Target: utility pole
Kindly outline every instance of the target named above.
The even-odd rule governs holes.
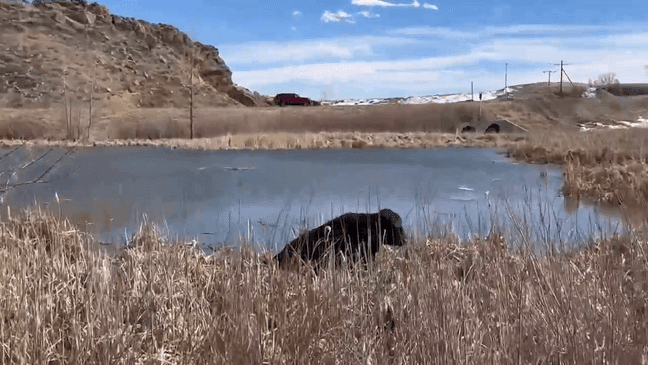
[[[473,81],[471,81],[471,101],[474,101],[473,84]]]
[[[190,139],[194,139],[194,115],[193,111],[194,107],[194,78],[195,56],[195,51],[196,49],[194,44],[192,44],[191,70],[190,83]]]
[[[562,59],[560,64],[554,64],[552,64],[557,66],[560,65],[561,69],[560,67],[560,94],[562,97],[563,93],[562,83],[563,77],[563,72],[566,76],[566,73],[563,68],[564,65],[571,65],[569,64],[563,63],[563,61]],[[568,79],[570,78],[567,75]],[[570,82],[571,84],[571,79]],[[573,86],[573,83],[572,84]]]
[[[507,79],[507,69],[508,63],[505,63],[505,88],[506,98],[508,101],[508,96]]]
[[[550,76],[552,72],[554,72],[554,73],[558,71],[544,71],[542,72],[544,73],[548,73],[548,87],[550,87]]]

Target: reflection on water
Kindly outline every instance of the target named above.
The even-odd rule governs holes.
[[[561,196],[562,174],[556,167],[512,163],[494,150],[457,148],[390,150],[198,151],[143,147],[113,147],[93,149],[80,149],[62,161],[52,176],[59,177],[47,184],[26,185],[15,189],[6,198],[5,204],[21,207],[41,204],[68,217],[74,223],[105,241],[120,242],[136,230],[143,217],[166,228],[174,235],[194,237],[206,245],[237,244],[243,238],[278,250],[304,227],[317,225],[345,212],[375,212],[386,206],[402,216],[409,232],[420,235],[426,232],[447,233],[454,232],[462,236],[488,234],[493,222],[507,227],[505,232],[513,241],[549,244],[574,240],[589,234],[610,232],[619,221],[616,212],[583,205]],[[23,181],[43,173],[64,151],[58,150],[19,175]],[[19,162],[29,160],[28,151],[20,150],[0,162],[3,172]],[[6,220],[6,209],[2,209],[2,218]],[[35,150],[30,153],[36,157],[39,151]]]

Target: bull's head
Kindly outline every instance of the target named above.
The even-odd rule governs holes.
[[[383,239],[383,243],[388,245],[401,246],[406,243],[406,237],[404,233],[402,221],[401,217],[396,213],[389,209],[383,209],[379,212],[381,227],[381,235]]]

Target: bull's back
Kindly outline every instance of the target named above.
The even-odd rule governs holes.
[[[275,258],[281,265],[297,256],[306,261],[313,260],[317,261],[324,257],[330,248],[334,248],[336,254],[341,252],[346,254],[360,251],[364,251],[373,256],[379,249],[380,231],[379,227],[380,217],[379,213],[372,214],[346,213],[316,228],[304,233],[287,244]],[[371,246],[360,247],[369,243],[369,237],[371,237]],[[388,230],[392,227],[381,227]]]

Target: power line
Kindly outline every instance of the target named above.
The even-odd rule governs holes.
[[[549,71],[543,71],[543,73],[548,73],[548,85],[550,88],[550,77],[552,72],[554,73],[559,71],[551,70]]]
[[[505,88],[506,98],[508,101],[508,95],[507,78],[507,73],[508,63],[505,63]]]
[[[563,93],[562,83],[562,78],[563,74],[565,74],[572,85],[573,87],[573,84],[569,77],[564,70],[563,66],[566,65],[570,65],[572,64],[563,63],[562,59],[560,63],[560,64],[552,64],[557,66],[560,65],[561,70],[560,79],[560,94],[562,97]]]

